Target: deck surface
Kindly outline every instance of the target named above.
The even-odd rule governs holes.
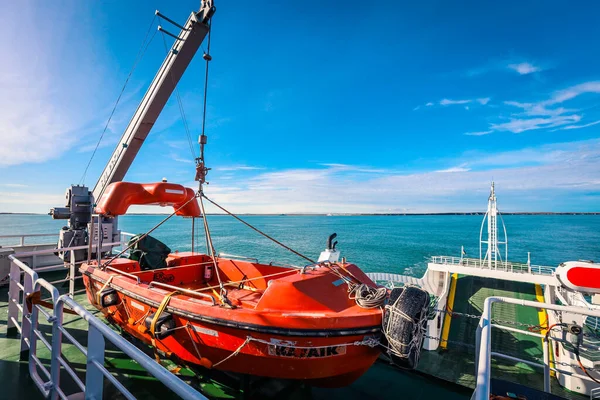
[[[339,389],[326,389],[310,387],[302,384],[270,379],[255,379],[251,382],[217,371],[181,369],[180,375],[184,380],[210,398],[217,399],[321,399],[325,400],[346,399],[382,399],[382,393],[402,393],[402,399],[423,400],[437,398],[453,400],[470,399],[472,390],[418,373],[401,371],[383,362],[377,362],[365,375],[348,387]],[[29,377],[28,363],[19,361],[19,339],[7,337],[6,332],[7,306],[7,287],[2,287],[0,291],[0,373],[3,385],[0,395],[0,399],[23,399],[34,400],[43,398]],[[173,394],[160,383],[150,376],[136,363],[119,351],[107,344],[105,365],[138,399],[161,399],[174,398]],[[74,346],[63,344],[63,356],[76,370],[81,379],[85,379],[85,358]],[[87,322],[73,316],[65,315],[65,326],[73,336],[85,345],[87,336]],[[64,371],[61,375],[61,386],[68,395],[79,390]],[[114,400],[122,399],[109,382],[104,383],[104,398]],[[76,300],[97,316],[101,317],[97,310],[88,304],[85,294],[78,294]],[[38,357],[48,366],[49,353],[41,343],[38,344]],[[64,278],[65,273],[54,273],[54,276],[43,276],[49,280]],[[151,350],[141,343],[135,344],[151,356]],[[42,326],[49,338],[49,325]]]

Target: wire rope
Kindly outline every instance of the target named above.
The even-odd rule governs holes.
[[[128,75],[116,101],[114,105],[107,121],[85,169],[80,180],[80,185],[84,182],[88,171],[98,149],[114,115],[118,105],[122,97],[131,77],[137,66],[145,54],[149,46],[156,35],[157,31],[155,31],[150,40],[146,43],[148,37],[151,29],[157,17],[156,14],[150,24],[141,45],[131,70]]]
[[[173,77],[171,72],[169,72],[169,76],[174,89],[178,106],[182,119],[182,121],[186,135],[190,152],[194,160],[197,157],[186,116],[180,94]],[[161,31],[162,35],[163,43],[166,53],[168,54],[169,50],[166,42],[165,33]]]

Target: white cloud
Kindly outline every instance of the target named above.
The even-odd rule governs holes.
[[[26,2],[17,3],[3,2],[0,6],[0,15],[4,16],[0,31],[0,53],[6,55],[0,65],[0,148],[0,166],[39,162],[55,158],[73,146],[90,129],[89,123],[97,115],[97,94],[90,96],[90,90],[103,80],[103,75],[96,62],[99,55],[94,46],[86,46],[86,29],[77,29],[77,44],[72,41],[72,24],[78,17],[76,8],[68,11]],[[73,45],[80,51],[72,53]]]
[[[578,122],[582,117],[578,115],[566,115],[562,116],[556,116],[544,118],[514,119],[509,120],[511,121],[495,124],[493,123],[489,125],[492,131],[508,131],[514,133],[519,133],[531,130],[535,130],[555,127]]]
[[[230,166],[224,166],[213,168],[217,171],[245,171],[260,170],[264,170],[265,168],[264,167],[260,167],[243,165],[232,165]]]
[[[57,194],[39,193],[37,190],[33,189],[31,191],[7,192],[0,192],[0,212],[24,212],[32,210],[34,212],[48,212],[50,208],[55,206],[64,205],[64,195],[59,193]]]
[[[207,189],[207,195],[235,212],[252,212],[283,213],[306,212],[374,212],[393,209],[409,209],[414,212],[457,211],[472,211],[474,206],[464,197],[467,192],[476,202],[476,206],[481,207],[492,176],[505,195],[509,193],[521,201],[523,197],[538,198],[544,201],[556,201],[568,196],[574,207],[578,206],[577,200],[587,192],[600,190],[600,139],[582,142],[562,143],[493,154],[468,152],[456,158],[462,161],[469,159],[468,163],[457,162],[454,167],[429,172],[405,173],[394,171],[383,175],[375,173],[359,178],[345,172],[339,164],[317,168],[295,169],[261,173],[243,180],[229,181],[221,186],[215,180]]]
[[[434,103],[433,102],[429,102],[425,104],[426,107],[430,107],[434,105]]]
[[[488,97],[484,98],[478,98],[477,101],[478,102],[482,105],[486,105],[491,99]]]
[[[440,173],[450,173],[463,172],[467,172],[471,169],[464,166],[466,164],[463,164],[463,165],[446,169],[440,170],[435,171],[435,172]]]
[[[590,82],[585,82],[554,93],[551,99],[550,99],[543,103],[546,105],[552,105],[560,103],[574,98],[583,94],[592,93],[600,93],[600,81],[588,81]]]
[[[442,99],[439,104],[443,106],[452,105],[456,105],[467,104],[472,102],[472,100],[467,100],[469,99],[463,100],[454,100],[448,99],[444,98],[446,99]]]
[[[177,162],[179,162],[188,164],[192,164],[195,162],[190,158],[185,158],[181,157],[175,153],[171,153],[170,158]]]
[[[472,136],[481,136],[489,134],[493,132],[492,130],[487,130],[487,131],[469,132],[465,133],[465,135]]]
[[[541,71],[541,68],[539,67],[526,62],[522,62],[524,63],[514,64],[510,64],[509,63],[508,68],[513,70],[520,74],[521,75],[525,75]]]
[[[567,109],[563,107],[560,107],[552,109],[547,108],[549,104],[545,101],[537,103],[524,103],[513,101],[505,101],[504,104],[515,107],[523,109],[522,114],[528,116],[558,116],[567,113],[571,113],[576,112],[579,110],[571,109]]]
[[[341,172],[349,172],[372,173],[376,174],[383,173],[389,173],[393,171],[386,169],[369,167],[369,166],[352,165],[336,163],[321,163],[319,165],[331,168]]]
[[[485,207],[489,182],[493,177],[502,196],[503,209],[540,211],[542,206],[562,201],[568,207],[566,211],[581,210],[588,192],[600,191],[600,139],[586,141],[560,143],[497,153],[487,153],[468,151],[444,162],[451,167],[445,169],[433,168],[429,171],[408,173],[392,169],[381,169],[343,164],[329,164],[316,168],[290,169],[271,172],[251,170],[249,176],[240,177],[228,175],[226,180],[215,179],[206,189],[207,195],[233,212],[243,213],[346,212],[383,212],[391,210],[407,210],[417,212],[473,211]],[[49,194],[39,193],[37,188],[0,192],[0,211],[26,211],[46,212],[51,207],[62,203],[61,193]],[[140,212],[166,212],[168,209],[144,209]],[[584,207],[595,208],[594,203],[589,201]],[[513,203],[506,201],[510,196],[515,199]],[[361,175],[350,173],[361,170]],[[529,203],[523,203],[523,198],[527,198]],[[192,181],[188,186],[196,187]],[[209,208],[209,212],[217,211]]]
[[[600,124],[600,120],[581,125],[571,125],[560,128],[562,130],[566,130],[579,129],[586,128],[592,126],[596,126],[594,125]]]
[[[479,132],[465,133],[468,135],[481,135],[497,131],[505,131],[514,133],[551,128],[556,128],[560,130],[567,130],[584,128],[598,124],[600,121],[596,121],[580,125],[574,125],[582,120],[583,116],[578,109],[567,108],[558,105],[585,94],[600,94],[600,81],[588,81],[553,93],[550,97],[545,100],[534,102],[504,101],[505,105],[517,108],[522,111],[513,113],[507,122],[490,123],[488,130]]]

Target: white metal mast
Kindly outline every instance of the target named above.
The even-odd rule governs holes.
[[[504,241],[498,241],[498,226],[497,221],[500,214],[497,208],[497,199],[495,193],[495,185],[492,181],[490,194],[488,200],[488,208],[481,225],[480,234],[480,262],[482,266],[486,266],[490,269],[498,267],[498,260],[502,261],[502,255],[499,249],[499,245],[505,245],[505,252],[504,261],[507,261],[508,248],[507,243],[508,243],[505,225],[501,218],[504,236]],[[483,240],[483,228],[486,223],[487,220],[487,240]],[[482,249],[484,244],[487,244],[487,249],[485,255],[482,260]]]

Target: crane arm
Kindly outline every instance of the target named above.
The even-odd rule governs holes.
[[[134,114],[96,184],[93,191],[95,202],[99,200],[109,184],[122,180],[133,162],[136,156],[183,74],[209,31],[209,20],[215,10],[212,0],[204,0],[199,12],[192,12],[183,28],[167,18],[165,19],[182,28],[180,32]]]

